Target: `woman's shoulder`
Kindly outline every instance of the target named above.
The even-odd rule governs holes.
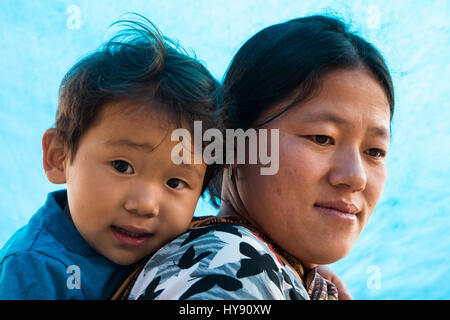
[[[160,249],[147,263],[137,279],[130,294],[130,299],[308,299],[307,293],[290,268],[286,266],[264,241],[246,227],[228,223],[198,227],[190,230]]]

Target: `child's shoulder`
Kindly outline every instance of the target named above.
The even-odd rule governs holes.
[[[67,276],[67,264],[61,251],[60,244],[51,237],[44,226],[36,222],[37,217],[33,216],[29,223],[17,231],[7,242],[0,252],[0,299],[42,299],[65,298],[67,296],[61,294],[60,286],[54,286],[55,283],[65,283]],[[71,292],[66,290],[62,293],[67,294],[71,297],[82,299],[84,294],[80,290]]]
[[[0,267],[6,259],[14,257],[21,257],[22,260],[29,258],[35,259],[39,257],[42,259],[58,259],[52,255],[59,250],[55,250],[58,245],[47,233],[45,229],[39,230],[34,230],[27,225],[16,231],[3,247],[0,252]]]
[[[53,252],[57,252],[58,246],[60,246],[47,227],[48,224],[51,223],[51,211],[59,210],[56,203],[51,203],[52,197],[51,193],[46,202],[31,218],[27,224],[15,232],[1,249],[0,252],[0,264],[2,264],[5,259],[11,256],[18,255],[25,257],[31,255],[46,256],[50,257]]]
[[[43,206],[39,208],[26,225],[15,232],[12,236],[0,250],[0,299],[27,299],[80,298],[84,297],[82,290],[63,290],[67,280],[67,268],[69,260],[64,246],[55,235],[54,229],[62,226],[58,221],[64,213],[56,199],[61,192],[48,194],[47,200]],[[63,233],[68,230],[59,230]]]
[[[85,293],[81,290],[70,290],[69,286],[66,291],[63,285],[67,285],[69,277],[67,269],[64,262],[59,260],[55,257],[50,256],[43,252],[32,250],[27,251],[24,250],[11,253],[3,258],[0,264],[0,300],[33,299],[85,299]]]

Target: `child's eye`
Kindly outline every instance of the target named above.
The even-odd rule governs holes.
[[[369,149],[367,152],[368,155],[377,159],[379,159],[384,158],[386,154],[383,150],[375,148],[371,148],[373,149]]]
[[[115,170],[121,173],[126,174],[132,174],[134,173],[134,169],[133,168],[128,162],[121,160],[115,160],[111,162],[111,163]]]
[[[179,179],[175,178],[171,178],[165,183],[171,188],[177,190],[181,190],[188,185],[187,184],[187,183]]]
[[[311,135],[307,137],[317,144],[322,145],[332,144],[333,143],[333,139],[331,137],[324,135]]]

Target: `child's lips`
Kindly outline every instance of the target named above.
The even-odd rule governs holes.
[[[121,230],[125,230],[124,231],[138,236],[141,235],[152,235],[150,234],[152,233],[147,230],[142,228],[136,227],[129,225],[124,225],[116,226],[114,225],[111,227],[116,228]]]
[[[148,232],[144,229],[138,228],[131,226],[118,226],[112,225],[111,229],[114,235],[120,242],[125,244],[134,246],[142,244],[150,238],[153,234]]]

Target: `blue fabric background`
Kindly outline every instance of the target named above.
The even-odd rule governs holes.
[[[41,134],[53,124],[57,101],[58,86],[63,76],[76,61],[96,48],[110,36],[108,26],[126,12],[133,11],[148,17],[168,36],[178,41],[202,60],[217,78],[221,79],[236,50],[253,34],[266,26],[289,19],[314,13],[331,14],[342,18],[357,32],[378,47],[385,57],[392,73],[396,91],[396,109],[392,126],[393,136],[388,161],[389,177],[381,199],[369,223],[351,253],[333,266],[345,281],[356,299],[450,299],[450,239],[449,235],[450,219],[450,121],[449,66],[450,2],[446,0],[437,1],[342,1],[290,0],[278,1],[178,0],[84,1],[80,0],[48,1],[2,0],[0,4],[0,181],[0,247],[44,202],[48,192],[62,188],[48,183],[42,168]],[[200,201],[195,215],[215,214],[215,210],[205,201]]]

